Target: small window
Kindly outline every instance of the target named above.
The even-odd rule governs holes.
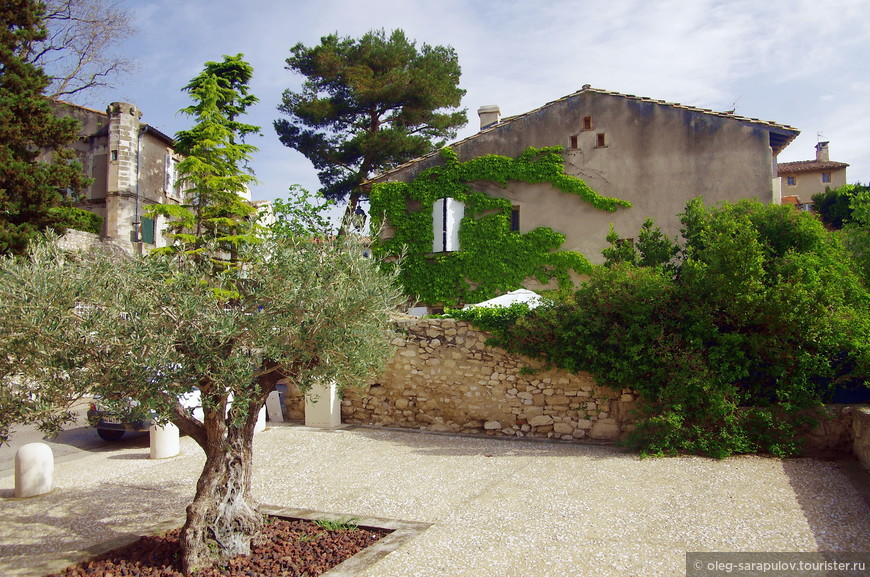
[[[176,194],[175,188],[177,176],[177,162],[171,154],[166,154],[164,161],[164,189],[167,195],[175,196]]]
[[[578,137],[577,135],[574,135],[570,136],[570,148],[573,149],[577,149],[578,147]]]
[[[606,140],[605,133],[597,133],[596,138],[596,147],[600,148],[602,147],[606,147]]]
[[[790,186],[795,186],[796,184],[796,177],[792,176],[788,176],[787,179],[787,185]]]
[[[116,150],[111,150],[111,156],[110,156],[112,161],[117,161],[118,159],[118,151]]]
[[[592,120],[591,116],[586,116],[584,117],[583,118],[583,130],[591,130],[592,128]]]
[[[831,173],[822,173],[822,182],[825,183],[830,183],[831,181]]]
[[[519,207],[512,207],[510,227],[511,232],[519,232],[520,228],[520,211]]]

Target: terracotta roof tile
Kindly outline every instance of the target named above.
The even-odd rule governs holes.
[[[778,175],[782,176],[800,173],[818,171],[843,169],[850,166],[846,163],[831,161],[820,161],[813,160],[809,161],[782,162],[777,164]]]

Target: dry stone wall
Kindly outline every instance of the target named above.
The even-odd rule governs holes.
[[[346,423],[402,427],[441,432],[474,433],[496,436],[614,440],[621,436],[630,426],[636,396],[629,390],[614,390],[596,385],[591,376],[546,368],[538,361],[510,354],[501,349],[485,344],[489,335],[474,328],[468,322],[445,319],[412,319],[398,322],[399,335],[394,341],[396,353],[376,382],[363,389],[346,391],[342,403],[342,421]],[[291,399],[287,403],[297,410],[298,402]]]

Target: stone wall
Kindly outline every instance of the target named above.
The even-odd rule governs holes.
[[[98,235],[93,233],[72,229],[68,229],[62,237],[58,238],[57,244],[61,249],[68,250],[90,250],[97,247],[105,248],[116,253],[134,253],[137,249],[137,245],[107,238],[102,238]]]
[[[870,407],[855,407],[852,412],[853,417],[852,426],[853,453],[867,470],[870,471]]]
[[[538,361],[508,354],[501,349],[485,345],[488,335],[475,329],[468,322],[445,319],[412,319],[398,322],[400,335],[393,341],[398,350],[377,381],[364,389],[346,391],[342,403],[342,422],[349,423],[401,427],[443,432],[476,433],[497,436],[614,440],[628,429],[635,400],[634,394],[627,390],[616,391],[596,385],[590,375],[543,368]],[[298,411],[298,401],[289,396],[288,409]]]
[[[596,385],[590,375],[545,368],[539,361],[510,354],[499,348],[485,345],[488,335],[472,327],[470,323],[448,319],[410,319],[397,322],[399,335],[394,339],[396,353],[376,381],[361,389],[345,390],[341,410],[343,423],[408,428],[431,431],[539,438],[615,440],[631,429],[637,399],[630,389],[614,390]],[[829,405],[819,419],[820,426],[808,435],[805,449],[808,455],[829,457],[852,451],[870,471],[870,407]],[[288,419],[300,421],[305,419],[304,397],[291,385],[284,398]]]

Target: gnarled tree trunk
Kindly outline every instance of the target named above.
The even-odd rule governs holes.
[[[241,554],[250,554],[252,538],[262,530],[264,520],[251,493],[253,436],[259,412],[268,393],[275,388],[273,383],[266,390],[249,401],[247,414],[241,423],[233,424],[233,408],[227,416],[225,398],[211,406],[204,402],[204,420],[202,424],[188,417],[181,418],[177,413],[175,421],[181,430],[191,435],[203,449],[207,460],[197,484],[196,496],[187,508],[187,520],[181,531],[182,571],[187,575],[198,569],[210,566],[216,562],[229,559]]]

